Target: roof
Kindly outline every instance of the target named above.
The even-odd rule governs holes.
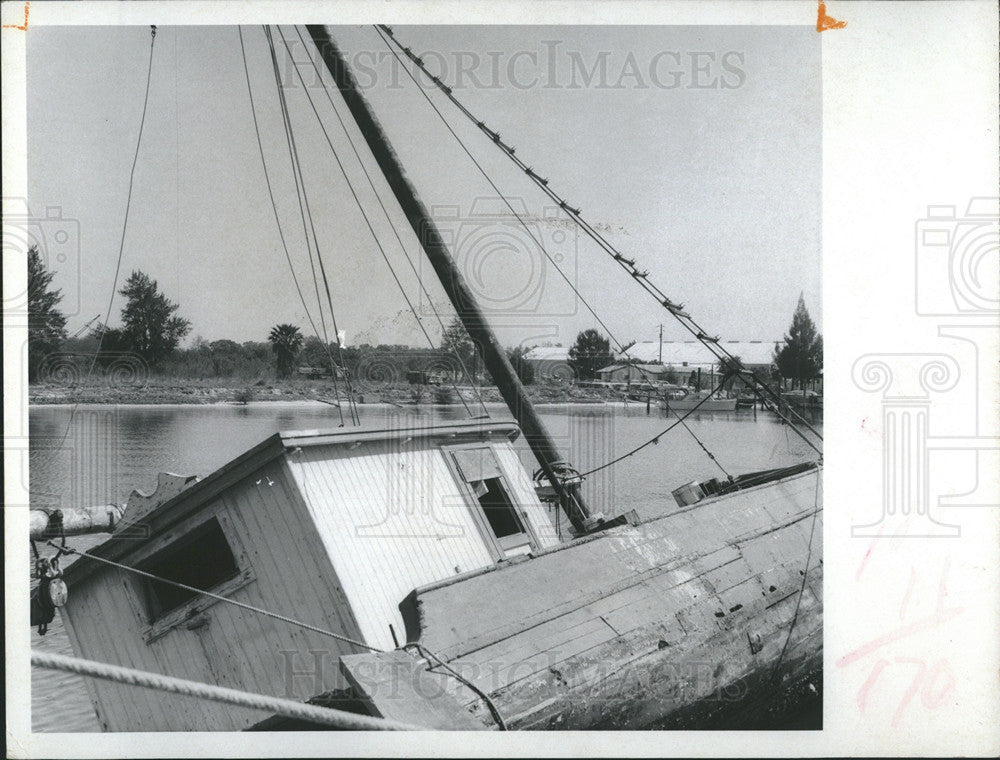
[[[568,347],[560,346],[537,346],[532,348],[524,354],[524,358],[528,360],[541,361],[566,361],[568,358]]]
[[[716,357],[700,342],[695,340],[689,341],[664,341],[661,345],[654,341],[638,342],[628,350],[628,357],[644,362],[654,362],[659,359],[662,345],[662,364],[680,366],[686,362],[690,365],[708,366],[717,363]],[[720,341],[718,345],[731,354],[740,358],[745,365],[771,365],[775,344],[784,342],[780,341]]]
[[[644,372],[652,374],[659,374],[666,371],[666,366],[658,364],[623,364],[619,363],[607,366],[598,370],[601,373],[611,372],[631,367],[640,372]]]
[[[502,436],[512,441],[521,433],[518,425],[512,421],[476,420],[434,422],[430,425],[388,428],[372,426],[278,432],[164,501],[142,517],[143,535],[137,536],[129,533],[130,514],[127,509],[121,525],[124,529],[88,552],[106,559],[119,559],[197,511],[209,501],[277,457],[303,447],[322,445],[346,446],[361,442],[443,438],[454,444],[461,438],[478,439]],[[66,580],[77,580],[96,569],[97,561],[81,556],[65,569]]]

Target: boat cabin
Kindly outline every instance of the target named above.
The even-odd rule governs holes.
[[[514,422],[441,422],[420,428],[315,430],[277,433],[203,479],[162,474],[155,494],[132,493],[123,519],[112,538],[92,551],[97,556],[390,651],[404,642],[405,628],[399,605],[414,589],[557,545],[569,526],[556,507],[541,503],[512,443],[520,433]],[[360,651],[360,647],[83,556],[66,569],[69,598],[61,613],[77,656],[259,693],[301,699],[345,688],[337,658]],[[243,729],[259,721],[261,713],[88,679],[90,695],[105,730]]]

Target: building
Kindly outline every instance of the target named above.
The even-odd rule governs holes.
[[[615,363],[598,371],[598,377],[601,382],[634,384],[643,383],[656,383],[667,382],[667,366],[658,364],[627,364]]]
[[[569,361],[568,352],[568,347],[558,346],[537,346],[532,348],[524,354],[524,360],[534,368],[536,382],[555,380],[565,382],[575,378],[575,371]]]
[[[619,358],[632,360],[635,364],[631,366],[625,365],[620,361],[599,372],[601,379],[611,382],[653,382],[649,378],[655,376],[657,382],[675,382],[682,385],[689,383],[693,375],[701,375],[703,383],[715,383],[720,379],[719,364],[714,354],[699,340],[683,341],[645,341],[636,343],[624,354],[619,354]],[[782,341],[720,341],[719,346],[740,359],[746,369],[770,373],[774,348],[781,345]]]

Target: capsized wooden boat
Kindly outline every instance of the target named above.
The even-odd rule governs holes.
[[[455,422],[400,430],[346,429],[278,433],[203,479],[163,475],[155,494],[134,493],[115,535],[90,554],[303,622],[386,652],[414,643],[413,672],[442,672],[422,658],[427,649],[490,697],[509,728],[600,728],[703,727],[758,718],[819,687],[821,675],[822,561],[809,555],[822,541],[820,470],[810,465],[769,474],[770,481],[639,521],[634,515],[593,533],[573,538],[558,508],[541,502],[512,444],[520,432],[513,422]],[[457,679],[445,679],[439,689],[399,699],[399,662],[288,623],[168,586],[85,556],[64,571],[71,592],[62,613],[76,655],[263,694],[315,698],[360,712],[409,719],[424,700],[449,717],[435,727],[461,728],[470,713],[485,727],[496,723],[480,697]],[[173,696],[100,681],[88,685],[100,723],[108,731],[233,730],[255,726],[261,715],[218,704],[190,704]]]
[[[681,486],[655,517],[641,521],[626,503],[609,517],[588,511],[578,476],[563,461],[478,305],[325,28],[309,26],[311,37],[386,180],[517,423],[472,421],[387,430],[364,428],[278,433],[205,478],[162,474],[154,494],[134,493],[111,539],[64,571],[70,595],[62,610],[75,653],[84,657],[257,693],[293,697],[433,728],[699,728],[744,726],[822,689],[822,468],[816,463]],[[97,714],[106,730],[211,730],[308,727],[213,703],[196,703],[109,682],[88,683]],[[615,261],[718,356],[720,346],[625,257],[615,252]],[[511,443],[523,431],[552,497],[543,503]],[[515,151],[478,123],[511,158]],[[560,204],[580,224],[578,209]],[[757,390],[755,377],[741,374]]]

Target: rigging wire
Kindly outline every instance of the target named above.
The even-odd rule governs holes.
[[[201,589],[175,581],[81,550],[59,545],[50,539],[46,543],[64,553],[78,555],[146,578],[151,580],[178,588],[278,620],[373,652],[385,652],[383,650],[340,634],[298,620]]]
[[[647,292],[675,317],[681,325],[706,347],[721,362],[735,362],[736,358],[719,343],[720,338],[710,336],[690,315],[683,311],[683,305],[671,301],[664,292],[649,280],[649,272],[640,270],[633,259],[629,259],[623,255],[580,215],[580,209],[574,208],[564,199],[549,187],[548,180],[542,177],[516,155],[516,149],[503,142],[499,133],[492,130],[463,105],[454,95],[451,89],[426,69],[422,60],[395,38],[391,29],[385,25],[379,25],[379,29],[415,64],[419,67],[459,110],[499,147],[508,158],[516,165],[552,200],[601,248]],[[774,390],[747,371],[740,371],[740,375],[761,399],[768,393],[774,401],[780,404],[780,398]],[[799,420],[800,424],[822,441],[822,435],[795,410],[790,408],[791,414]],[[818,453],[823,452],[793,423],[793,430],[812,448]]]
[[[67,554],[73,554],[144,577],[150,580],[172,586],[278,620],[372,652],[384,653],[387,651],[349,637],[258,607],[156,575],[85,551],[72,548],[64,544],[60,545],[49,539],[45,543]],[[399,649],[415,648],[428,660],[432,659],[457,680],[483,699],[500,729],[507,730],[507,726],[501,714],[490,696],[451,667],[440,657],[418,642],[409,642]]]
[[[684,415],[657,434],[640,445],[608,462],[578,475],[580,479],[617,464],[625,459],[630,457],[651,445],[658,444],[661,437],[682,423],[685,419],[696,411],[705,403],[711,399],[715,391],[718,387],[708,394],[691,409],[686,411]]]
[[[263,26],[264,33],[269,45],[272,67],[282,113],[287,145],[292,165],[304,234],[309,255],[317,301],[320,306],[320,320],[323,331],[324,341],[331,363],[335,393],[339,402],[339,387],[337,379],[337,367],[329,350],[329,339],[322,313],[322,308],[309,234],[310,229],[312,233],[312,242],[323,279],[332,323],[342,364],[344,363],[332,298],[319,246],[300,162],[289,110],[281,83],[279,67],[271,33],[269,27]],[[349,376],[345,375],[345,382],[352,424],[359,425],[360,421]],[[338,402],[337,406],[341,419],[341,426],[344,426],[343,411]]]
[[[393,222],[377,188],[343,119],[331,96],[328,88],[324,86],[323,91],[349,143],[361,169],[399,245],[400,249],[431,309],[443,333],[447,329],[412,259],[409,254],[396,226]],[[463,373],[469,381],[477,400],[488,418],[489,414],[474,378],[457,351],[452,351]],[[308,56],[318,79],[322,82],[322,73],[314,58]],[[308,48],[300,29],[296,25],[295,29],[300,41],[304,46]],[[433,349],[434,343],[428,334],[423,331]],[[453,383],[457,395],[461,398],[457,388]],[[471,411],[462,399],[471,417]],[[415,315],[417,322],[421,323],[420,318]]]
[[[807,583],[811,560],[811,556],[814,540],[817,517],[819,510],[819,497],[821,478],[821,470],[816,468],[816,482],[812,515],[805,567],[802,573],[802,580],[793,615],[782,649],[771,672],[770,680],[773,682],[776,678],[779,669],[790,643],[793,631],[796,625],[805,588]]]
[[[266,161],[257,117],[253,93],[250,80],[242,31],[242,27],[238,25],[238,29],[242,59],[256,138],[272,209],[282,246],[298,296],[314,333],[320,338],[320,332],[310,311],[295,271],[281,223]]]
[[[358,195],[324,125],[307,86],[297,65],[293,59],[293,67],[303,88],[340,171],[346,182],[354,200],[396,284],[422,332],[433,348],[434,344],[409,296],[406,292],[388,256]],[[291,57],[291,49],[279,26],[278,31]],[[456,392],[466,409],[471,415],[471,411],[456,387]]]
[[[379,25],[374,27],[386,46],[448,130],[497,195],[542,253],[613,341],[617,344],[620,352],[629,357],[628,350],[591,306],[587,300],[558,265],[542,243],[530,229],[527,224],[456,132],[440,110],[391,46]],[[729,474],[689,426],[684,423],[684,427],[713,462],[730,478]],[[649,373],[640,366],[636,367],[647,380],[652,379]]]
[[[618,346],[620,351],[627,356],[627,350],[622,342],[618,340],[610,329],[571,280],[558,265],[545,247],[493,180],[456,132],[443,114],[416,79],[408,67],[404,64],[399,55],[391,46],[380,28],[376,24],[375,29],[389,50],[428,103],[468,157],[492,188],[498,198],[502,201],[513,216],[553,267],[598,323]]]
[[[118,254],[112,287],[103,325],[99,327],[98,341],[84,380],[88,380],[92,375],[101,351],[116,293],[120,274],[133,191],[135,170],[137,165],[149,100],[153,56],[156,34],[156,25],[151,25],[150,31],[151,35],[143,104],[134,154],[130,174]],[[78,410],[80,401],[74,403],[59,449],[64,444],[70,432],[75,415]]]

